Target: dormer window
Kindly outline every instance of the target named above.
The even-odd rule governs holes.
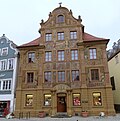
[[[63,23],[64,21],[64,16],[63,15],[59,15],[57,18],[57,22],[59,23]]]

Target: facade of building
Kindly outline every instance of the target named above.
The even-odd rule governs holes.
[[[75,114],[80,115],[82,111],[87,111],[91,115],[98,115],[102,110],[107,115],[115,114],[113,103],[112,87],[109,79],[108,64],[107,65],[106,47],[109,39],[105,39],[96,37],[84,32],[84,27],[81,23],[82,21],[80,16],[78,16],[78,19],[74,18],[72,14],[72,11],[60,5],[59,7],[50,12],[48,20],[45,23],[43,19],[41,22],[39,31],[40,33],[40,37],[28,43],[22,45],[18,47],[20,53],[20,57],[18,75],[18,83],[16,91],[16,107],[15,114],[17,117],[21,113],[25,114],[30,111],[30,116],[35,117],[39,116],[39,112],[44,111],[48,115],[53,116],[60,112],[65,112],[70,116]]]
[[[16,48],[16,45],[11,41],[3,34],[2,38],[1,36],[0,39],[0,116],[4,116],[8,114],[9,112],[13,112],[14,111],[14,107],[15,91],[16,80],[17,66],[17,56],[18,52]]]
[[[119,71],[120,67],[120,41],[119,39],[117,43],[114,43],[114,44],[112,49],[108,51],[108,63],[110,78],[113,92],[114,104],[116,112],[120,112],[120,75]]]

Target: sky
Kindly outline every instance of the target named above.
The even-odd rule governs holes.
[[[72,10],[73,14],[73,15],[76,19],[80,15],[82,19],[82,23],[85,27],[85,32],[86,32],[95,36],[110,39],[107,49],[111,49],[114,42],[117,42],[118,39],[120,39],[120,0],[0,0],[0,37],[4,34],[9,39],[19,46],[25,43],[27,43],[39,37],[40,35],[38,31],[40,27],[40,23],[43,18],[45,22],[48,18],[49,13],[53,11],[55,8],[59,7],[59,3],[62,2],[62,6]]]

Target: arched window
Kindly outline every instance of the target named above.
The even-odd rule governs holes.
[[[64,22],[64,16],[63,15],[59,15],[57,18],[57,22],[60,23]]]

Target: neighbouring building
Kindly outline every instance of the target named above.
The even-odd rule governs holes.
[[[116,112],[120,112],[120,40],[119,39],[117,43],[115,42],[114,42],[112,49],[108,50],[108,55],[107,53],[108,57],[108,63],[110,78],[113,92],[114,104]]]
[[[17,118],[21,114],[26,115],[29,111],[31,116],[37,117],[42,110],[48,115],[53,116],[61,112],[66,112],[69,116],[74,115],[81,115],[81,112],[86,111],[91,115],[98,115],[102,110],[107,115],[111,115],[115,114],[113,100],[112,88],[109,77],[106,49],[109,39],[99,38],[84,32],[84,27],[81,23],[82,21],[80,16],[74,19],[72,11],[60,5],[60,6],[49,13],[49,17],[47,21],[42,20],[40,24],[40,30],[39,28],[40,37],[28,43],[18,46],[19,52],[20,52],[18,76],[18,83],[16,91],[16,105],[15,114]]]
[[[4,33],[2,37],[0,37],[0,116],[6,116],[9,112],[13,112],[14,111],[15,97],[15,90],[16,82],[17,66],[17,60],[18,50],[16,49],[16,45],[5,36],[5,35]]]

